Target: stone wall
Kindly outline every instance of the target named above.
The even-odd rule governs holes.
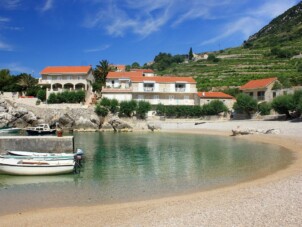
[[[7,136],[3,137],[0,137],[0,152],[2,153],[6,151],[4,150],[17,150],[21,151],[42,152],[48,152],[53,153],[51,152],[64,153],[73,153],[74,151],[74,140],[73,136],[55,137],[57,136],[15,136],[9,137],[11,136]]]

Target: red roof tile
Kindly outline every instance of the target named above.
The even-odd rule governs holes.
[[[189,83],[196,83],[196,81],[191,77],[172,77],[158,76],[154,76],[152,77],[133,77],[131,78],[132,82],[140,82],[153,81],[159,83],[175,83],[177,82],[182,83],[180,82]]]
[[[132,82],[137,82],[152,81],[160,83],[173,83],[177,82],[192,83],[196,83],[196,81],[191,77],[176,77],[156,76],[144,77],[142,72],[140,71],[132,71],[130,72],[109,72],[107,76],[107,78],[127,78],[131,79]]]
[[[155,72],[151,69],[131,69],[131,71],[141,72],[146,73],[153,73]]]
[[[216,98],[231,99],[236,99],[233,96],[226,94],[222,92],[198,92],[198,96],[201,98]]]
[[[138,77],[136,76],[140,77],[144,77],[143,76],[142,72],[109,72],[107,76],[107,78],[123,78]]]
[[[269,78],[256,80],[252,80],[240,87],[240,90],[257,89],[260,88],[264,88],[271,84],[272,83],[278,79],[275,77],[272,78]]]
[[[49,66],[45,68],[39,73],[42,74],[60,74],[77,73],[86,74],[93,68],[90,66]]]

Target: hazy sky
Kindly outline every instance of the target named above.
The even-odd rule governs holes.
[[[152,61],[159,52],[164,52],[173,54],[187,54],[191,46],[195,53],[217,50],[241,45],[243,41],[267,24],[274,18],[299,2],[301,0],[0,0],[0,69],[9,68],[14,75],[23,72],[34,74],[35,77],[39,77],[39,73],[45,66],[70,65],[90,65],[95,66],[99,61],[105,59],[114,64],[131,64],[136,61],[142,64]]]

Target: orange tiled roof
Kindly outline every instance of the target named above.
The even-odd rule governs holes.
[[[222,92],[198,92],[198,96],[202,98],[216,98],[231,99],[236,99],[233,96],[226,94]]]
[[[144,77],[142,72],[140,71],[131,71],[129,72],[109,72],[107,76],[107,78],[127,78],[131,79],[132,82],[137,82],[152,81],[160,83],[172,83],[179,82],[192,83],[196,83],[196,81],[191,77],[172,77],[160,76]]]
[[[240,87],[240,90],[257,89],[260,88],[264,88],[271,84],[272,83],[278,79],[275,77],[272,78],[268,78],[256,80],[252,80]]]
[[[136,76],[140,77],[144,77],[143,76],[142,72],[112,72],[112,71],[108,73],[107,78],[123,78],[138,77]]]
[[[93,68],[90,66],[49,66],[45,68],[39,73],[42,74],[60,74],[77,73],[86,74]]]
[[[131,71],[141,72],[146,73],[153,73],[155,72],[151,69],[131,69]]]
[[[150,81],[154,81],[158,83],[172,83],[179,82],[192,83],[196,83],[196,81],[191,77],[172,77],[158,76],[155,76],[151,77],[133,77],[131,78],[132,82],[141,82]]]

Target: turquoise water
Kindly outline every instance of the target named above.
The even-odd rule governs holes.
[[[232,137],[220,137],[200,135],[156,133],[89,133],[75,133],[75,145],[85,150],[85,160],[84,165],[79,175],[73,175],[37,177],[21,177],[0,175],[0,204],[5,204],[9,201],[9,206],[0,208],[0,214],[10,212],[42,207],[74,205],[83,205],[101,203],[110,203],[139,200],[156,198],[205,190],[238,183],[266,175],[285,167],[293,161],[292,154],[280,147],[272,145],[250,142]],[[19,204],[21,200],[23,205]]]

